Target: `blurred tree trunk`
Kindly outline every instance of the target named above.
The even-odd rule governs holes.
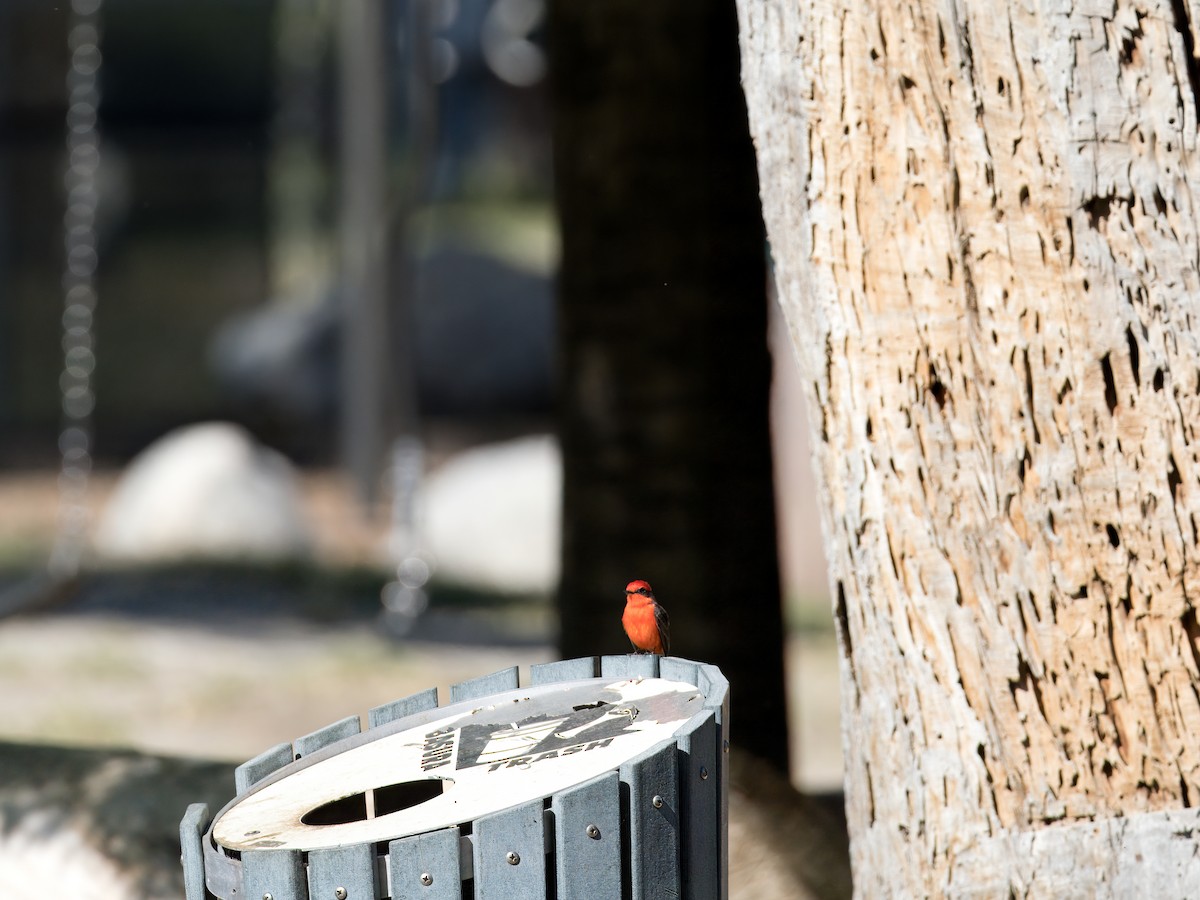
[[[1167,897],[1195,895],[1200,876],[1195,834],[1200,825],[1200,732],[1197,517],[1200,508],[1200,233],[1197,220],[1197,65],[1192,4],[1157,2],[1064,5],[1060,11],[1023,3],[846,2],[740,0],[744,74],[781,297],[808,387],[842,653],[848,815],[856,889],[861,896]]]
[[[767,347],[765,247],[754,160],[739,81],[735,10],[732,0],[552,0],[550,7],[556,186],[563,236],[560,300],[562,439],[565,470],[561,648],[565,656],[629,652],[619,621],[628,580],[646,578],[672,616],[672,653],[720,665],[734,688],[736,743],[786,768],[787,755],[780,604],[768,419],[770,364]]]

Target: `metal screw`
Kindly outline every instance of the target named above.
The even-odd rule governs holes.
[[[664,803],[663,798],[659,795],[654,795],[651,801],[654,808],[658,809],[662,807]]]
[[[709,773],[706,767],[702,766],[700,769],[700,776],[701,780],[707,780],[709,776]]]
[[[593,839],[600,839],[600,829],[594,824],[589,824],[586,829],[586,832],[589,837]]]
[[[340,886],[335,888],[334,895],[337,900],[346,900],[347,896],[347,891],[344,887]]]
[[[420,875],[420,882],[425,886],[431,886],[433,882],[433,876],[427,872]]]
[[[506,856],[507,862],[511,865],[518,865],[520,862],[520,858],[519,854],[514,851],[509,851]]]
[[[263,894],[263,900],[274,900],[273,895],[269,892],[267,892]]]

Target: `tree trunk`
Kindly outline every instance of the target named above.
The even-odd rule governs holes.
[[[780,293],[807,388],[841,646],[848,813],[856,889],[862,896],[1185,896],[1200,883],[1195,804],[1200,796],[1200,703],[1198,699],[1200,451],[1200,235],[1197,230],[1197,66],[1193,25],[1185,2],[1046,4],[849,0],[844,4],[740,0],[743,73]]]
[[[768,421],[769,358],[767,349],[765,244],[753,153],[739,81],[736,13],[732,0],[554,0],[549,4],[556,189],[564,243],[559,292],[564,480],[563,574],[560,588],[561,650],[567,656],[630,652],[620,624],[626,582],[647,579],[671,614],[673,654],[719,664],[735,691],[735,743],[787,769],[781,618]]]

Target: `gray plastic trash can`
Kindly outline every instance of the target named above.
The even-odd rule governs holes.
[[[371,710],[366,733],[353,717],[267,751],[236,769],[237,796],[213,818],[204,804],[190,805],[180,825],[187,900],[374,900],[378,898],[611,900],[674,897],[727,899],[727,823],[728,683],[715,667],[671,657],[632,655],[570,660],[531,667],[531,685],[519,687],[516,667],[451,687],[450,705],[438,707],[435,689]]]

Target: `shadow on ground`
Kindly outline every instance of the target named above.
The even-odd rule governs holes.
[[[331,569],[295,564],[270,566],[226,564],[191,564],[100,570],[65,579],[21,571],[0,572],[0,621],[9,616],[116,616],[227,632],[287,625],[344,627],[379,623],[384,634],[392,630],[381,617],[380,593],[387,579],[377,570],[361,568]],[[434,582],[428,589],[429,607],[397,637],[418,641],[514,647],[542,645],[553,638],[551,600],[544,596],[485,592],[460,585]]]

